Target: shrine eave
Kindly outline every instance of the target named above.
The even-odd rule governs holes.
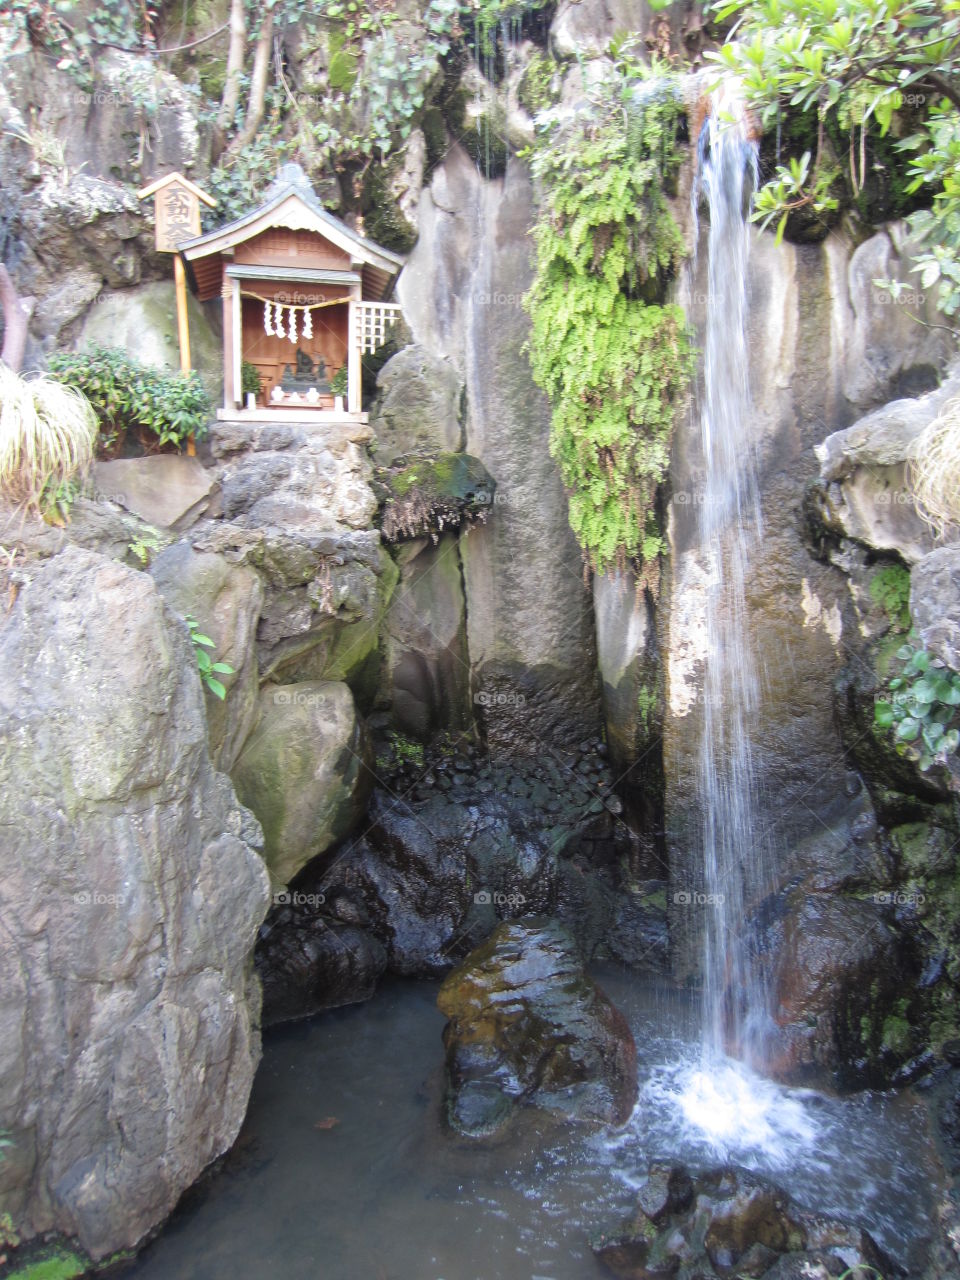
[[[329,284],[356,284],[361,282],[361,275],[355,272],[309,268],[296,268],[249,264],[240,264],[230,263],[225,268],[225,273],[229,278],[285,282]]]

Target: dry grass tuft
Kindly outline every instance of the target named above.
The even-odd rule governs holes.
[[[94,409],[81,393],[43,374],[20,375],[0,363],[0,490],[14,502],[39,510],[42,495],[47,487],[56,488],[87,468],[92,460],[99,427]]]

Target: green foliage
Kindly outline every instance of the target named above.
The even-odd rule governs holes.
[[[230,664],[223,662],[213,662],[206,649],[215,649],[217,643],[199,630],[199,624],[193,616],[187,615],[184,619],[188,628],[191,641],[194,645],[198,669],[203,683],[221,701],[225,699],[226,689],[222,682],[216,678],[218,674],[233,674],[235,670]]]
[[[656,490],[668,471],[671,430],[693,366],[689,338],[682,310],[662,304],[665,286],[685,252],[681,235],[663,195],[679,164],[675,141],[679,109],[671,81],[662,74],[641,87],[631,81],[636,64],[620,59],[625,71],[616,86],[602,90],[591,114],[572,129],[550,127],[539,136],[533,165],[544,194],[536,230],[536,275],[527,303],[532,319],[530,350],[534,379],[551,399],[551,448],[569,495],[569,519],[591,567],[599,572],[630,563],[651,568],[663,546],[655,514]]]
[[[916,762],[923,773],[936,764],[944,765],[955,754],[960,743],[960,674],[952,672],[941,661],[915,645],[916,633],[911,632],[907,642],[897,650],[896,659],[903,664],[900,673],[886,682],[887,696],[875,700],[874,721],[879,728],[893,731],[897,752]]]
[[[532,115],[555,105],[560,97],[560,66],[549,54],[536,51],[531,55],[518,86],[518,101]]]
[[[263,128],[249,145],[238,152],[228,153],[222,164],[212,171],[204,186],[217,201],[216,210],[204,207],[203,222],[205,230],[233,220],[248,212],[262,201],[266,188],[276,175],[279,165],[291,157],[292,145],[278,136],[280,122],[275,118]]]
[[[336,396],[346,396],[348,389],[348,369],[345,363],[337,371],[330,380],[330,388],[332,393]]]
[[[161,540],[162,536],[158,530],[152,526],[144,525],[142,529],[128,545],[128,549],[140,562],[146,568],[152,560],[152,556],[161,548]]]
[[[757,196],[754,216],[765,225],[776,219],[780,235],[791,212],[804,207],[819,215],[837,207],[832,188],[837,172],[826,135],[848,137],[850,180],[856,197],[864,185],[868,136],[894,137],[909,173],[908,195],[926,190],[934,207],[911,215],[912,230],[924,238],[924,249],[917,266],[923,289],[939,284],[939,308],[949,316],[960,311],[960,91],[956,87],[960,64],[960,0],[722,0],[713,7],[718,19],[737,18],[732,39],[714,56],[719,65],[739,77],[751,102],[767,127],[779,119],[780,111],[815,111],[818,120],[817,151],[780,168]],[[921,126],[904,136],[918,118]]]
[[[70,510],[79,493],[79,487],[74,477],[58,480],[48,479],[40,498],[40,514],[47,523],[61,527],[69,523]]]
[[[255,365],[248,361],[243,361],[241,367],[241,387],[244,394],[251,393],[259,396],[262,390],[262,380],[259,371]]]
[[[891,564],[882,568],[871,578],[868,589],[871,598],[887,615],[896,630],[907,631],[910,627],[909,601],[910,589],[910,572],[900,564]]]
[[[54,352],[48,359],[50,370],[60,382],[83,393],[100,419],[103,445],[110,447],[123,432],[138,429],[146,443],[157,446],[172,444],[180,449],[189,435],[202,436],[206,431],[211,402],[196,372],[176,373],[145,365],[133,359],[123,349],[92,347],[81,352]]]

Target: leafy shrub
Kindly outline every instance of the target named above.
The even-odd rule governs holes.
[[[44,494],[63,493],[75,476],[84,471],[92,460],[98,430],[96,413],[82,391],[61,384],[43,375],[33,374],[22,376],[0,363],[0,488],[8,498],[39,510],[43,505]]]
[[[101,422],[103,445],[109,449],[128,431],[136,431],[145,447],[157,448],[170,444],[181,448],[189,435],[203,436],[212,404],[195,370],[185,374],[151,367],[134,360],[123,349],[92,347],[81,352],[56,352],[47,359],[51,371],[62,383],[81,392],[88,398]]]
[[[241,370],[241,389],[244,394],[251,393],[258,395],[262,392],[262,381],[261,376],[256,366],[250,362],[243,360]]]
[[[632,563],[654,587],[653,569],[663,545],[655,513],[657,487],[667,474],[672,427],[692,370],[692,357],[685,317],[679,307],[662,304],[666,283],[684,254],[683,240],[663,194],[680,165],[675,143],[679,108],[671,82],[663,75],[641,87],[636,65],[626,60],[618,83],[602,89],[593,111],[571,128],[546,128],[535,148],[534,168],[544,193],[535,233],[537,256],[535,279],[526,303],[533,319],[530,346],[533,377],[551,400],[551,448],[569,495],[569,520],[590,565],[597,573]]]
[[[912,631],[907,642],[897,650],[896,659],[904,664],[899,675],[887,681],[889,696],[876,700],[874,710],[875,724],[880,728],[893,730],[897,751],[916,762],[922,772],[926,772],[935,764],[945,765],[960,744],[960,713],[960,674],[950,671],[944,663],[914,643],[919,637]]]

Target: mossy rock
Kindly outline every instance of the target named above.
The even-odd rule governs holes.
[[[369,238],[384,247],[399,253],[407,253],[413,248],[418,236],[418,230],[402,214],[397,200],[391,192],[391,182],[404,161],[399,153],[382,165],[371,165],[367,172],[363,190],[361,205],[364,217],[365,232]]]
[[[509,151],[505,136],[505,126],[503,120],[488,114],[482,114],[471,124],[467,125],[459,136],[460,142],[483,174],[489,179],[502,177],[506,172]]]
[[[382,532],[387,541],[396,542],[428,535],[435,537],[445,530],[460,528],[462,523],[484,522],[493,504],[496,484],[480,460],[465,453],[445,453],[433,459],[425,459],[394,472],[381,473],[379,479],[386,497],[382,520]]]
[[[43,1251],[25,1260],[21,1263],[15,1258],[7,1275],[9,1280],[75,1280],[88,1274],[90,1262],[74,1251],[63,1247],[56,1247],[51,1251],[46,1246]]]

